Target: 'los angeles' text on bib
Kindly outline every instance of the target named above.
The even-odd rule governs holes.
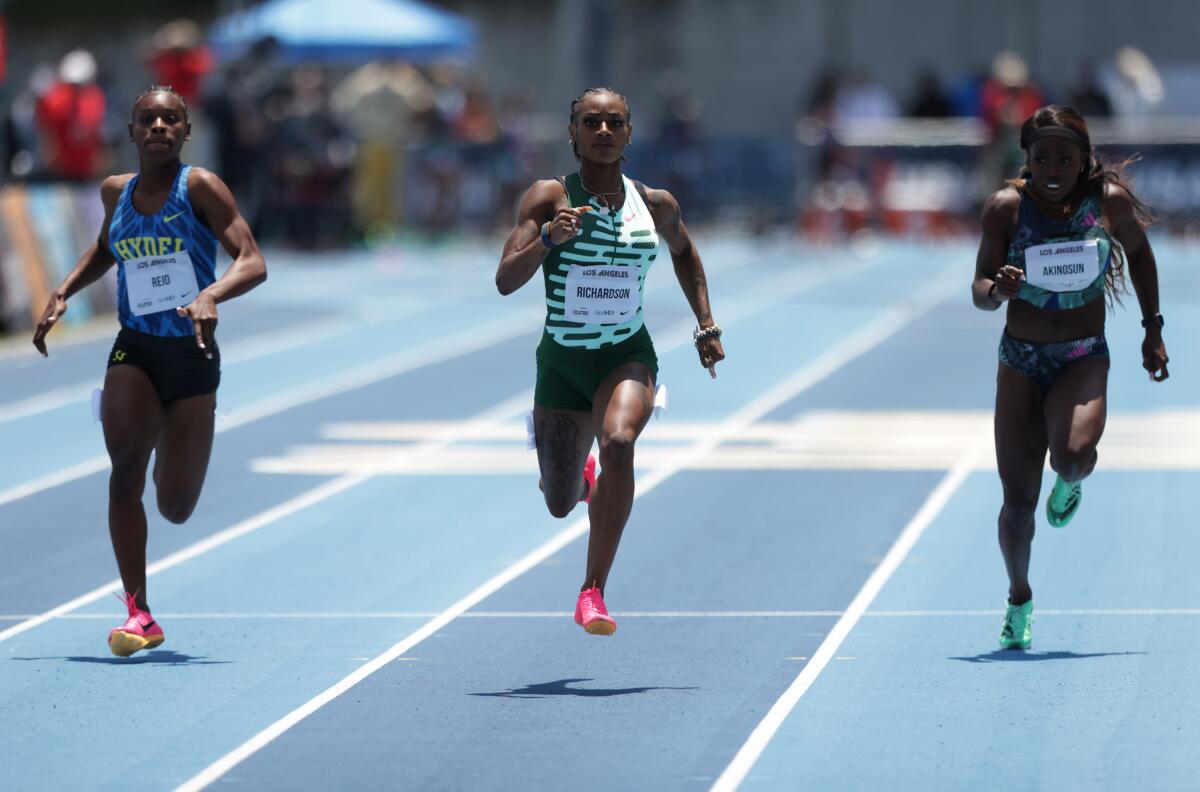
[[[603,265],[599,266],[573,266],[569,267],[565,288],[565,318],[573,322],[600,324],[614,324],[626,322],[633,318],[639,308],[640,300],[637,267]]]
[[[170,254],[129,259],[124,264],[129,307],[133,315],[139,316],[169,310],[186,305],[194,300],[198,292],[198,285],[193,264],[187,251],[177,251]]]
[[[1100,272],[1099,250],[1097,239],[1059,242],[1028,247],[1024,250],[1026,279],[1029,284],[1051,292],[1067,292],[1080,291],[1096,280]]]

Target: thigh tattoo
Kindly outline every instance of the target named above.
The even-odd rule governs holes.
[[[578,448],[579,428],[575,421],[566,416],[547,410],[542,415],[536,426],[537,443],[544,490],[548,496],[574,496],[582,480],[580,460],[582,455]]]

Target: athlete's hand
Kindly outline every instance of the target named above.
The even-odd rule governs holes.
[[[1025,278],[1023,271],[1012,265],[1002,266],[994,279],[995,288],[991,290],[993,298],[1002,302],[1016,297]]]
[[[719,337],[708,337],[698,341],[697,348],[702,366],[708,369],[711,377],[716,378],[715,364],[725,359],[725,354]]]
[[[206,358],[212,359],[213,355],[211,350],[215,348],[214,333],[218,318],[216,306],[211,298],[201,292],[194,301],[187,305],[176,309],[180,316],[191,320],[198,347],[205,353]]]
[[[44,357],[48,356],[45,338],[48,333],[67,310],[67,301],[60,293],[56,292],[51,294],[47,305],[36,327],[32,342],[37,349]]]
[[[548,235],[553,245],[559,245],[576,235],[580,226],[582,215],[593,210],[591,206],[582,206],[580,207],[560,207],[549,224]]]
[[[1147,370],[1152,381],[1160,382],[1168,378],[1167,364],[1169,361],[1161,335],[1161,331],[1156,328],[1148,328],[1142,346],[1143,368]]]

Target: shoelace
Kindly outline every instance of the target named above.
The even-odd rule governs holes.
[[[140,588],[131,594],[127,592],[118,595],[115,591],[110,593],[127,607],[129,619],[135,620],[139,627],[145,628],[149,624],[153,623],[153,620],[144,624],[138,616],[141,613],[148,613],[148,611],[142,611],[136,604],[136,598],[140,592]]]

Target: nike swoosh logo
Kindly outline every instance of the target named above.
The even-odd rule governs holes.
[[[179,295],[180,299],[185,298],[189,295],[190,295],[190,291],[189,291]]]
[[[185,213],[185,210],[164,218],[164,222],[170,222],[175,219],[179,217]]]

